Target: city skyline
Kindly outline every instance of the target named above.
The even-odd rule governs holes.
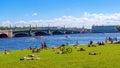
[[[63,26],[65,25],[67,27],[80,27],[84,26],[88,28],[91,28],[92,25],[120,25],[119,23],[120,21],[120,10],[119,5],[120,7],[120,1],[118,0],[113,1],[113,0],[78,0],[0,0],[0,22],[1,26],[7,26],[12,25],[12,26],[16,25],[19,26],[23,26],[31,24],[33,26],[37,26],[35,25],[42,26],[49,26],[47,25],[54,26]]]

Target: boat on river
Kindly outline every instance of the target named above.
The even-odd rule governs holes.
[[[64,37],[69,38],[71,37],[68,35]]]
[[[35,39],[38,39],[44,37],[42,36],[34,36]]]

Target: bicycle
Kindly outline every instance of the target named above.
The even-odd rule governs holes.
[[[61,50],[63,54],[67,54],[72,52],[72,48],[68,47],[67,48],[64,46],[62,47],[60,47],[60,52]]]

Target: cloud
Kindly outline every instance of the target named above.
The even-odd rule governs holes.
[[[10,26],[10,24],[13,24],[11,21],[7,20],[8,21],[0,22],[1,25],[0,26]]]
[[[37,13],[33,13],[32,16],[37,16],[39,14]]]
[[[82,17],[67,16],[64,16],[57,18],[46,20],[41,20],[43,19],[37,20],[28,20],[30,21],[21,20],[16,22],[6,21],[1,23],[2,26],[5,26],[7,22],[7,25],[11,24],[12,25],[23,26],[27,25],[26,26],[28,25],[28,27],[30,23],[32,26],[37,26],[35,25],[42,26],[49,26],[47,25],[54,26],[62,26],[62,28],[65,24],[66,27],[80,27],[85,26],[87,28],[91,28],[92,25],[120,25],[120,13],[106,14],[101,13],[97,14],[94,13],[94,14],[89,13],[85,12],[84,13]],[[37,15],[37,13],[32,14],[35,15]]]

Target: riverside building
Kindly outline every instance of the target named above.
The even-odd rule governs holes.
[[[111,25],[109,26],[92,26],[92,32],[95,33],[114,33],[119,32],[119,30],[120,26],[117,26]]]

